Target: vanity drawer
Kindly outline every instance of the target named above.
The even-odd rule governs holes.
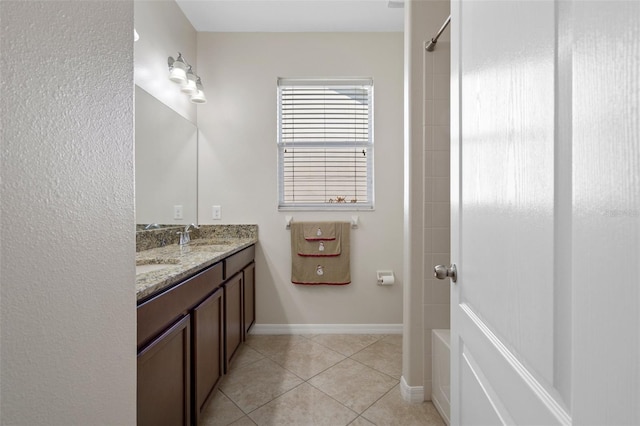
[[[139,349],[178,318],[194,307],[221,285],[223,281],[223,263],[220,262],[151,299],[137,306],[137,345]]]
[[[241,251],[230,256],[224,260],[225,264],[225,280],[231,277],[242,270],[255,259],[255,244]]]

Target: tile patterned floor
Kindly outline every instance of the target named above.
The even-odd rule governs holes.
[[[202,417],[199,426],[290,425],[298,426],[317,425],[340,426],[403,425],[445,425],[432,403],[410,404],[401,399],[399,385],[401,370],[401,335],[299,335],[257,336],[251,335],[241,348],[232,365],[229,374],[224,377],[214,397]]]

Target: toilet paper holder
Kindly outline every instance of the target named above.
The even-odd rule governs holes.
[[[395,281],[395,279],[393,270],[378,270],[377,273],[377,284],[380,285],[393,285]]]

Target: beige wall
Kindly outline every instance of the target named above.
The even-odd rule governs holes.
[[[402,320],[402,210],[402,160],[403,38],[401,33],[198,33],[198,70],[204,81],[209,103],[198,107],[198,121],[200,130],[199,153],[199,221],[206,224],[225,223],[255,223],[259,225],[259,244],[257,254],[257,324],[400,324]],[[276,83],[278,77],[332,77],[369,76],[374,78],[375,104],[375,211],[349,212],[277,212],[277,151],[276,140],[277,110]],[[292,215],[295,220],[349,220],[352,214],[359,214],[360,228],[352,231],[352,284],[342,287],[320,286],[314,287],[293,285],[290,281],[290,234],[285,228],[285,215]],[[397,283],[389,287],[376,286],[376,269],[394,269]],[[222,206],[222,221],[213,221],[211,215],[211,205]]]
[[[11,425],[133,425],[136,420],[136,356],[134,200],[133,175],[133,5],[131,1],[71,2],[29,1],[1,1],[0,47],[2,140],[1,159],[1,303],[0,424]]]
[[[450,28],[444,31],[434,52],[425,52],[425,43],[434,36],[449,14],[450,1],[407,1],[405,5],[405,77],[406,81],[405,186],[405,264],[406,288],[404,298],[404,321],[403,378],[407,386],[402,389],[406,399],[431,399],[431,330],[435,328],[449,328],[449,281],[439,281],[432,279],[433,266],[439,263],[448,264],[450,248],[449,197],[449,90]]]
[[[431,399],[432,367],[431,329],[450,329],[450,280],[436,280],[432,272],[434,265],[440,264],[449,265],[450,259],[450,94],[450,29],[446,29],[438,42],[434,52],[425,52],[424,69],[425,80],[424,95],[424,125],[423,140],[425,152],[424,173],[425,177],[424,200],[424,248],[425,270],[423,286],[424,367],[425,399]],[[441,2],[438,8],[431,7],[428,27],[436,32],[449,14],[449,2]]]
[[[151,96],[136,100],[136,105],[148,111],[136,111],[136,213],[137,223],[186,224],[197,222],[197,129],[183,133],[178,130],[190,126],[184,122],[192,122],[195,129],[197,106],[180,90],[180,86],[168,79],[169,73],[167,59],[171,55],[175,60],[179,51],[195,68],[196,60],[196,32],[174,0],[160,0],[156,1],[136,0],[134,4],[134,25],[140,37],[134,44],[134,72],[136,85]],[[183,219],[174,219],[174,205],[183,206]]]

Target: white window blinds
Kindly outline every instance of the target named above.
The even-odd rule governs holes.
[[[373,80],[314,80],[278,79],[278,137],[279,159],[279,209],[292,208],[373,209]]]

